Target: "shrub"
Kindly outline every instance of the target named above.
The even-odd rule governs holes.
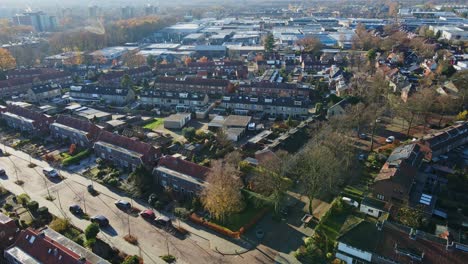
[[[30,198],[28,194],[24,193],[17,196],[17,203],[22,204],[23,206],[27,206],[26,205],[30,200]]]
[[[62,161],[62,165],[65,166],[67,166],[78,163],[82,160],[86,158],[91,155],[91,151],[88,149],[85,150],[81,152],[80,152],[74,156],[73,156],[66,158]]]
[[[171,263],[175,262],[176,259],[175,256],[168,254],[169,255],[165,255],[161,256],[161,259],[167,263]]]
[[[92,248],[95,244],[96,242],[96,238],[89,238],[91,239],[87,239],[84,243],[84,246],[88,248]]]
[[[110,185],[111,186],[116,187],[120,184],[119,183],[118,179],[114,178],[109,178],[111,179],[108,179],[106,183]]]
[[[184,219],[186,219],[188,216],[190,212],[185,208],[183,207],[178,207],[174,209],[174,214],[178,217]]]
[[[26,207],[32,212],[36,212],[38,210],[39,206],[38,202],[34,201],[31,201],[27,203]]]
[[[70,224],[67,220],[60,218],[55,218],[49,225],[49,227],[57,232],[62,234],[67,230],[69,229],[70,225]]]
[[[90,223],[86,228],[84,233],[87,240],[94,239],[96,238],[98,233],[100,232],[99,225],[95,223]]]
[[[6,211],[10,211],[14,208],[13,207],[11,204],[7,203],[5,203],[3,207]]]
[[[139,257],[135,255],[131,256],[127,256],[122,263],[123,264],[137,264],[141,263]]]
[[[154,208],[159,210],[162,209],[164,204],[162,204],[164,203],[160,201],[156,201],[154,204]]]
[[[182,134],[188,141],[192,141],[194,138],[196,134],[196,132],[195,128],[191,127],[187,127],[187,128],[182,129]]]

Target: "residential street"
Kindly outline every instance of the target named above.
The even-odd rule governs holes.
[[[180,225],[190,231],[191,235],[182,240],[148,223],[140,217],[131,216],[115,207],[114,202],[119,199],[131,201],[134,207],[141,209],[146,207],[129,198],[113,192],[104,186],[94,182],[94,187],[100,194],[94,197],[88,193],[86,186],[92,183],[82,176],[61,171],[60,174],[66,178],[55,183],[42,174],[42,168],[48,166],[46,162],[32,159],[33,163],[39,165],[34,168],[28,168],[30,156],[25,153],[6,147],[7,152],[12,155],[8,157],[0,157],[0,167],[5,169],[7,177],[0,178],[0,183],[7,189],[15,194],[27,193],[32,199],[37,201],[42,206],[47,206],[52,214],[69,219],[74,225],[83,230],[89,225],[89,221],[78,218],[69,212],[68,207],[73,204],[79,204],[90,216],[101,214],[107,217],[110,222],[110,227],[103,229],[98,236],[109,244],[118,248],[129,254],[141,255],[146,263],[164,263],[159,256],[169,253],[177,257],[177,263],[272,263],[276,253],[271,251],[267,254],[258,250],[246,251],[253,246],[245,243],[233,243],[217,236],[197,226],[180,222]],[[128,232],[138,237],[139,246],[134,246],[122,239]],[[20,186],[14,183],[17,179],[24,181],[24,185]],[[49,194],[55,198],[52,202],[45,199]],[[247,252],[237,256],[235,252]],[[217,252],[228,254],[224,256]],[[179,224],[176,220],[175,224]]]

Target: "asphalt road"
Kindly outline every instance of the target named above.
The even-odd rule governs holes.
[[[73,204],[79,204],[90,216],[101,214],[107,217],[110,222],[110,227],[103,229],[98,236],[103,240],[129,254],[142,256],[146,263],[164,263],[159,256],[169,253],[177,257],[177,263],[273,263],[274,251],[268,256],[263,252],[254,250],[241,255],[223,255],[216,252],[214,248],[234,249],[238,246],[241,253],[243,248],[205,230],[182,223],[181,225],[193,234],[184,239],[180,239],[150,224],[140,217],[131,216],[120,210],[114,205],[115,201],[120,199],[130,201],[135,208],[144,209],[144,206],[126,197],[121,196],[111,191],[102,185],[94,182],[94,187],[100,194],[96,196],[89,195],[86,186],[92,182],[79,174],[70,174],[63,171],[59,173],[66,178],[60,181],[52,181],[42,174],[42,168],[49,165],[43,161],[33,160],[31,161],[39,166],[29,168],[29,155],[7,147],[7,152],[13,154],[8,157],[0,157],[0,168],[5,168],[7,177],[0,177],[0,184],[14,194],[26,193],[34,200],[38,201],[41,206],[47,206],[50,212],[60,217],[67,218],[77,227],[84,230],[90,222],[75,216],[69,212],[68,207]],[[139,246],[131,245],[122,238],[130,232],[138,238]],[[25,182],[21,187],[15,183],[17,179]],[[49,194],[55,198],[52,202],[45,199]]]

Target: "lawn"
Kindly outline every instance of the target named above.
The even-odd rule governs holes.
[[[223,223],[217,222],[219,221],[215,221],[213,222],[217,224],[227,228],[232,231],[238,231],[241,227],[245,225],[253,219],[261,210],[252,206],[247,206],[242,212],[229,216],[225,222]]]
[[[146,124],[143,128],[144,128],[148,129],[153,130],[158,127],[162,125],[164,123],[164,119],[162,118],[156,118],[150,123]]]
[[[319,224],[316,228],[320,233],[320,231],[326,234],[327,238],[331,242],[335,241],[338,236],[340,235],[340,231],[348,218],[352,211],[352,208],[343,204],[339,202],[335,202],[328,213],[324,216]]]

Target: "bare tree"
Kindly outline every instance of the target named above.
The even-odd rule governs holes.
[[[241,211],[244,206],[243,198],[240,189],[242,185],[240,178],[240,172],[235,167],[227,163],[223,163],[221,160],[213,161],[213,165],[207,177],[207,185],[201,195],[201,200],[204,206],[211,214],[214,218],[224,222],[225,218],[231,214]]]

